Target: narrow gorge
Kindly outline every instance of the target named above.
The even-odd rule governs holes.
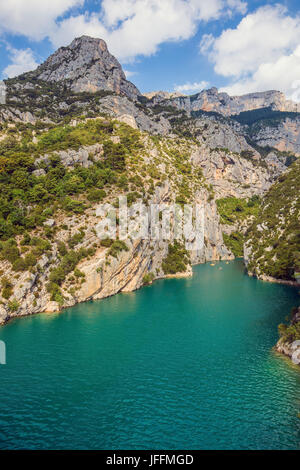
[[[300,106],[276,91],[232,97],[213,88],[191,96],[157,92],[144,95],[127,79],[117,59],[110,54],[103,40],[83,36],[76,39],[67,47],[62,47],[37,69],[6,81],[6,103],[0,106],[0,176],[1,196],[0,219],[0,268],[1,274],[0,323],[5,323],[12,318],[45,312],[52,313],[88,300],[99,300],[121,292],[130,292],[163,277],[192,276],[192,265],[243,257],[249,274],[263,280],[300,285],[300,226],[299,222],[300,164]],[[100,204],[110,203],[118,210],[118,196],[127,196],[130,211],[138,201],[147,204],[203,204],[205,223],[203,249],[189,253],[174,240],[100,240],[95,229],[99,220],[97,209]],[[291,325],[280,325],[281,338],[277,349],[292,357],[295,363],[300,363],[300,333],[299,312],[294,309]]]

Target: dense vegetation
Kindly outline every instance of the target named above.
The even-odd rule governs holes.
[[[220,214],[220,219],[222,224],[233,225],[241,223],[251,216],[257,216],[260,204],[260,199],[258,196],[254,196],[248,199],[242,199],[233,197],[223,198],[216,201],[219,214]],[[237,225],[237,230],[231,233],[230,235],[223,233],[223,240],[228,249],[233,253],[235,257],[242,257],[243,253],[245,238],[243,234],[239,229],[239,225]]]
[[[293,310],[292,308],[291,316],[292,320],[290,324],[288,325],[284,324],[280,324],[278,328],[280,337],[284,343],[291,343],[297,340],[300,340],[300,322],[297,322],[293,321],[293,315],[297,312],[298,308],[294,308]]]
[[[241,199],[233,197],[230,197],[219,199],[216,201],[218,209],[220,215],[221,223],[226,224],[232,225],[236,223],[245,219],[250,216],[256,216],[258,213],[260,202],[259,196],[254,196],[249,199]]]
[[[248,231],[247,236],[248,240],[247,244],[252,251],[250,257],[249,270],[256,274],[264,274],[275,278],[282,279],[294,280],[295,273],[300,272],[300,200],[299,196],[300,192],[300,161],[299,159],[290,167],[289,171],[279,177],[277,183],[272,186],[264,199],[257,217],[255,221]]]
[[[187,251],[183,245],[176,241],[175,240],[174,244],[169,244],[167,257],[163,260],[162,265],[163,272],[167,275],[170,274],[172,275],[178,273],[183,273],[186,271],[189,260],[189,255]]]
[[[243,248],[245,239],[244,236],[241,232],[234,232],[229,235],[225,234],[223,234],[223,238],[224,242],[228,249],[232,252],[235,257],[243,257]]]
[[[300,117],[300,113],[294,112],[285,112],[272,110],[271,106],[266,108],[262,108],[249,111],[244,111],[237,115],[231,116],[231,118],[237,121],[241,124],[251,126],[259,122],[266,126],[276,126],[279,122],[284,120],[287,118],[292,119],[296,119]]]
[[[49,82],[37,79],[33,73],[27,73],[15,78],[5,80],[7,91],[7,97],[6,101],[7,105],[12,106],[16,105],[21,112],[30,112],[40,119],[64,120],[68,121],[73,117],[79,116],[85,113],[90,117],[99,114],[99,103],[104,97],[115,94],[110,91],[102,90],[92,93],[87,92],[77,93],[72,92],[66,83],[53,82]]]
[[[59,208],[68,212],[79,213],[83,212],[86,207],[84,200],[77,199],[79,195],[85,195],[85,201],[100,201],[106,194],[103,188],[123,181],[122,176],[126,169],[126,160],[128,156],[135,155],[142,147],[138,133],[124,125],[116,125],[120,139],[120,143],[114,143],[109,139],[115,129],[114,124],[110,121],[98,120],[87,121],[75,127],[69,126],[58,126],[41,133],[38,137],[37,143],[32,143],[32,126],[26,126],[21,135],[12,133],[0,142],[0,239],[4,240],[39,226]],[[91,161],[91,165],[88,169],[78,165],[69,170],[63,165],[59,157],[55,152],[68,149],[78,149],[83,146],[91,145],[101,141],[103,145],[103,157],[98,161]],[[37,176],[35,171],[39,167],[46,172],[41,176]],[[36,160],[39,156],[46,153],[50,154],[49,158]]]

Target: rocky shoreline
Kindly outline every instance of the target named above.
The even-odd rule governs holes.
[[[76,299],[74,298],[65,305],[61,306],[56,302],[46,302],[45,308],[39,311],[35,309],[29,311],[23,310],[14,315],[7,315],[2,306],[0,304],[0,327],[6,324],[11,320],[15,318],[44,313],[49,314],[61,313],[67,308],[92,300],[98,300],[113,296],[121,292],[132,292],[146,285],[142,281],[142,276],[139,276],[139,280],[134,282],[132,280],[122,288],[118,289],[112,289],[110,293],[107,289],[103,294],[95,292],[93,295],[86,295]],[[288,356],[295,365],[300,365],[300,341],[286,342],[281,337],[274,348],[278,353]],[[147,284],[151,285],[157,280],[183,278],[189,278],[193,276],[192,265],[187,267],[187,272],[157,276]],[[299,286],[298,282],[279,280],[265,276],[259,280],[263,280],[267,282],[272,282],[280,284],[295,286]],[[221,258],[205,260],[198,262],[194,262],[193,265],[202,264],[206,262],[213,262],[223,260],[231,260],[234,258],[229,254]],[[300,307],[292,318],[292,323],[300,322]],[[250,277],[254,277],[253,273],[248,273]],[[81,269],[84,267],[81,264]]]
[[[259,275],[259,276],[253,273],[248,271],[247,273],[250,277],[254,277],[260,280],[267,282],[274,283],[291,286],[296,287],[300,287],[300,282],[296,281],[287,280],[281,279],[277,279],[270,276],[264,275]]]
[[[122,288],[113,290],[110,292],[106,291],[102,294],[96,292],[92,295],[75,299],[74,298],[65,305],[61,306],[56,302],[48,301],[42,310],[32,309],[27,311],[24,309],[14,314],[7,315],[2,306],[0,304],[0,327],[6,325],[10,320],[27,316],[39,314],[57,314],[62,312],[67,308],[73,307],[73,306],[93,300],[101,300],[118,294],[119,293],[126,293],[133,292],[147,285],[152,285],[156,280],[190,278],[193,276],[192,265],[188,265],[186,272],[178,273],[174,274],[160,275],[154,278],[150,282],[146,284],[139,280],[139,282],[130,282]],[[233,260],[232,256],[228,255],[223,258],[219,258],[215,260],[211,259],[206,262]],[[193,265],[204,264],[206,261],[205,262],[193,263]]]
[[[120,64],[109,52],[103,40],[83,36],[57,51],[35,70],[6,81],[7,102],[0,110],[0,139],[9,183],[2,189],[15,188],[7,199],[2,221],[4,255],[0,257],[1,284],[0,295],[0,326],[13,318],[46,312],[53,313],[89,300],[99,300],[123,292],[131,292],[158,279],[192,276],[192,265],[223,260],[231,260],[244,249],[244,258],[248,274],[264,281],[296,286],[297,282],[280,280],[269,276],[292,278],[288,274],[265,268],[286,260],[286,245],[276,251],[281,240],[287,240],[294,248],[295,259],[290,261],[298,272],[296,256],[299,251],[296,238],[297,203],[299,166],[292,167],[300,154],[300,105],[287,100],[281,92],[273,91],[232,97],[213,88],[190,96],[161,92],[144,95],[127,79]],[[204,247],[190,254],[189,260],[183,263],[175,262],[170,270],[163,268],[174,240],[127,240],[114,246],[101,243],[95,229],[98,223],[96,202],[108,203],[118,207],[118,197],[127,194],[133,202],[142,201],[148,204],[203,204],[205,211]],[[249,215],[253,198],[269,198],[263,205],[267,214],[262,213],[260,221]],[[218,204],[220,200],[235,200],[235,206],[222,222]],[[276,349],[293,358],[299,347],[293,343],[287,344],[280,340]],[[240,120],[238,115],[249,112],[248,119]],[[10,166],[10,159],[17,162],[16,168]],[[242,217],[245,202],[250,204]],[[18,221],[18,231],[14,226],[14,220]],[[265,219],[271,219],[269,227]]]
[[[116,257],[110,255],[110,248],[102,247],[95,231],[99,219],[96,215],[96,207],[91,208],[82,215],[71,216],[66,220],[64,214],[52,221],[53,227],[63,227],[67,222],[68,230],[62,230],[58,233],[49,253],[43,255],[39,261],[36,273],[31,273],[27,271],[18,274],[14,287],[13,297],[18,306],[15,311],[10,311],[5,303],[0,304],[0,324],[6,323],[9,319],[43,312],[54,313],[83,302],[91,300],[98,300],[112,296],[120,292],[133,292],[144,285],[144,279],[147,274],[152,273],[152,280],[160,279],[168,277],[188,277],[192,275],[192,265],[210,261],[229,260],[234,258],[223,242],[222,232],[215,201],[209,199],[209,192],[204,188],[194,195],[194,201],[205,202],[205,243],[201,251],[190,252],[190,261],[187,265],[185,273],[168,274],[163,271],[162,264],[168,254],[169,240],[146,240],[126,240],[126,250],[120,251]],[[51,300],[47,287],[51,272],[60,263],[59,243],[67,244],[69,239],[78,233],[81,229],[85,231],[84,239],[77,246],[78,250],[83,249],[87,250],[96,245],[94,253],[81,260],[77,267],[82,280],[71,294],[68,280],[62,284],[63,304]],[[172,201],[172,188],[170,182],[166,181],[163,185],[157,187],[150,203],[158,204],[168,201]],[[10,263],[6,261],[1,263],[1,268],[12,277],[14,276]]]
[[[277,343],[275,347],[275,350],[280,353],[284,355],[289,357],[295,365],[300,365],[300,340],[295,341],[291,343],[286,343],[281,340],[283,339],[280,339]]]
[[[285,340],[285,338],[280,338],[275,347],[276,351],[289,357],[295,365],[300,365],[300,340],[288,341]],[[300,307],[293,313],[291,321],[291,325],[298,325],[300,321]]]

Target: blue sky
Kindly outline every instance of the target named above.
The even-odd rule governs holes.
[[[60,46],[69,44],[74,38],[85,34],[105,39],[111,52],[120,60],[130,80],[134,82],[142,92],[157,90],[177,91],[189,94],[214,86],[231,94],[240,94],[277,88],[296,100],[300,83],[300,17],[298,0],[275,1],[253,0],[61,0],[0,0],[0,76],[5,78],[33,69]]]

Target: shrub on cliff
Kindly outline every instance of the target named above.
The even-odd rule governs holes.
[[[224,242],[228,249],[233,253],[235,257],[243,257],[243,253],[244,237],[242,233],[238,232],[234,232],[229,235],[225,234],[223,234],[223,238]]]
[[[20,253],[15,240],[13,239],[9,239],[9,240],[1,244],[0,245],[0,254],[1,258],[13,263],[19,259],[20,255]]]
[[[129,249],[124,241],[120,240],[117,240],[113,242],[109,251],[109,255],[114,257],[117,258],[119,253],[123,251],[129,251]]]
[[[106,196],[106,192],[102,189],[99,189],[93,188],[88,192],[87,197],[87,199],[92,202],[99,202],[103,200]]]
[[[144,285],[148,285],[151,284],[154,278],[154,274],[152,273],[147,273],[143,278],[143,283]]]
[[[297,322],[293,323],[289,324],[291,325],[281,324],[278,327],[279,335],[283,342],[287,343],[291,343],[297,340],[300,340],[300,322]],[[293,318],[293,314],[299,309],[296,308],[292,309],[291,315]]]
[[[16,299],[12,299],[12,300],[8,302],[8,308],[10,312],[16,312],[20,307],[20,306]]]
[[[171,274],[182,273],[186,271],[189,260],[189,255],[187,251],[183,245],[176,241],[175,240],[174,244],[169,244],[167,257],[163,260],[162,265],[163,272],[166,274]]]
[[[300,266],[300,229],[299,225],[300,209],[300,159],[291,165],[289,171],[285,172],[271,188],[266,195],[261,206],[257,217],[247,233],[247,246],[251,247],[251,252],[249,262],[249,269],[254,273],[264,274],[279,279],[295,280],[295,275],[298,271]]]
[[[11,282],[7,277],[3,277],[1,280],[2,293],[2,297],[7,300],[12,296],[13,292],[13,286]]]

